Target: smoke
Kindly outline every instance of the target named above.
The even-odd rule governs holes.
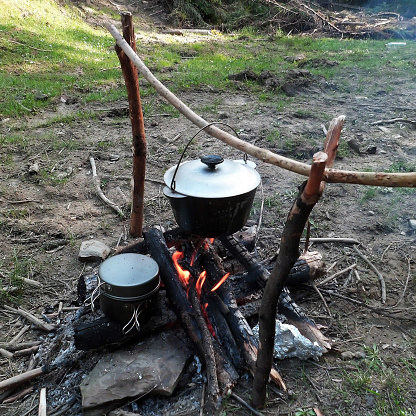
[[[365,0],[363,1],[359,1],[360,5],[364,7],[373,9],[378,12],[392,12],[397,13],[404,17],[409,18],[416,16],[416,1],[414,0]]]

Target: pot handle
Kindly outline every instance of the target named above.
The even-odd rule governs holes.
[[[189,146],[197,135],[202,131],[208,127],[213,125],[217,125],[218,124],[226,126],[231,129],[236,136],[240,139],[239,135],[234,128],[227,124],[228,123],[220,122],[211,122],[206,125],[198,130],[187,143],[181,155],[174,172],[170,186],[171,190],[175,192],[176,185],[175,178],[180,165],[185,154]],[[243,161],[247,163],[248,157],[247,153],[244,153]]]
[[[122,329],[123,334],[126,335],[134,328],[136,328],[139,333],[140,331],[140,324],[138,320],[138,318],[142,311],[142,309],[139,310],[140,306],[139,306],[134,307],[134,308],[132,316],[129,321]]]

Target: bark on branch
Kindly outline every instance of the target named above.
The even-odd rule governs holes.
[[[321,182],[327,159],[327,153],[319,152],[314,155],[309,179],[302,187],[298,196],[290,211],[283,230],[279,254],[271,274],[265,288],[259,313],[259,348],[256,365],[253,388],[253,403],[256,408],[264,406],[266,395],[266,388],[273,359],[273,351],[275,331],[276,310],[280,294],[291,269],[299,256],[299,248],[300,238],[311,211],[318,200],[323,189]]]
[[[132,62],[122,49],[117,46],[116,50],[121,66],[125,82],[128,97],[130,118],[133,138],[132,142],[133,158],[133,171],[132,202],[130,226],[130,234],[134,237],[139,237],[142,235],[144,204],[144,189],[146,158],[147,151],[144,126],[144,122],[141,103],[138,75]],[[136,49],[136,45],[131,13],[124,11],[121,15],[121,20],[123,28],[123,34],[126,44],[130,45],[134,52]]]
[[[209,123],[193,111],[160,82],[150,71],[134,51],[122,37],[116,28],[110,24],[106,24],[106,27],[112,35],[116,41],[118,46],[123,50],[146,80],[153,86],[158,93],[194,124],[200,128],[204,128],[205,132],[229,145],[262,161],[305,176],[309,176],[311,166],[282,156],[267,150],[245,142],[213,125],[208,125]],[[359,172],[335,170],[326,168],[323,180],[327,182],[360,184],[378,186],[401,187],[416,187],[416,172],[404,173],[364,172]]]

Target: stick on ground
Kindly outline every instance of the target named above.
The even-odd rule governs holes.
[[[375,273],[377,276],[380,283],[381,293],[381,302],[384,304],[386,301],[386,287],[384,279],[382,275],[372,262],[354,245],[353,247],[355,252],[359,255],[360,258],[366,262]]]

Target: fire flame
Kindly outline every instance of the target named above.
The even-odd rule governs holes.
[[[228,277],[229,277],[230,273],[226,273],[218,282],[211,290],[211,292],[213,292],[217,290],[225,281]]]
[[[200,298],[202,290],[202,287],[205,281],[206,277],[206,271],[202,271],[204,272],[201,272],[196,283],[196,289],[198,297],[199,298]]]
[[[191,273],[187,270],[185,270],[180,266],[179,261],[183,259],[185,257],[184,256],[183,252],[177,251],[172,255],[173,262],[176,270],[179,276],[180,280],[182,284],[185,289],[188,287]]]

